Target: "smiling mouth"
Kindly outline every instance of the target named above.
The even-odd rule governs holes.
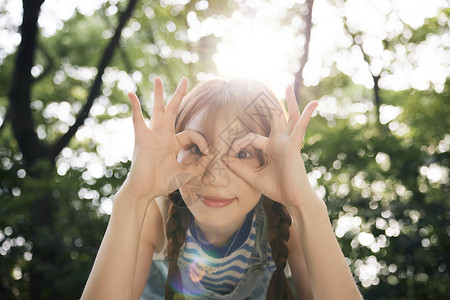
[[[210,207],[217,208],[224,207],[230,204],[235,200],[237,199],[236,197],[232,198],[224,198],[211,196],[205,195],[203,196],[199,195],[200,198],[204,204]]]

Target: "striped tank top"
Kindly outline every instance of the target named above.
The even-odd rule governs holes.
[[[242,226],[230,239],[232,244],[230,249],[229,243],[223,247],[216,247],[212,244],[204,243],[207,241],[194,223],[188,228],[186,238],[185,246],[180,258],[190,265],[189,271],[190,279],[195,282],[199,282],[208,290],[216,292],[220,294],[227,294],[233,291],[236,286],[243,277],[247,269],[251,254],[255,243],[256,233],[256,225],[254,211],[253,209],[246,217]],[[269,255],[270,264],[275,267],[272,257]],[[268,253],[272,253],[270,247],[268,247]],[[208,273],[207,269],[215,271]]]

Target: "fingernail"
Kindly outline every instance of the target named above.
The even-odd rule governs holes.
[[[186,77],[183,76],[180,81],[178,86],[177,89],[180,87],[183,82],[183,79]]]

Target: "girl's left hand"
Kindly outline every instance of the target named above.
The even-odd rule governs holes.
[[[229,155],[222,157],[223,162],[236,174],[262,193],[269,198],[288,206],[301,204],[303,200],[300,195],[313,191],[309,182],[300,151],[301,150],[307,126],[310,120],[312,114],[318,105],[317,101],[310,102],[306,107],[301,115],[294,94],[293,86],[288,86],[286,90],[286,98],[289,111],[289,119],[287,125],[282,117],[271,116],[271,132],[268,138],[254,133],[250,133],[235,140],[231,147]],[[266,160],[264,165],[257,169],[252,168],[234,156],[240,149],[248,146],[252,146],[262,151],[265,155]],[[251,140],[242,147],[238,148],[234,145],[239,145],[246,140]]]

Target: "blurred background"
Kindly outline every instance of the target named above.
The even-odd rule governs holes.
[[[182,76],[188,77],[191,87],[200,81],[213,78],[251,77],[265,82],[281,100],[287,85],[294,83],[300,108],[317,99],[320,105],[308,128],[303,155],[310,180],[327,205],[334,229],[364,299],[449,299],[450,210],[449,181],[450,136],[450,61],[449,6],[446,0],[288,0],[271,1],[253,0],[199,1],[191,0],[58,0],[0,0],[0,299],[75,299],[80,297],[111,213],[113,197],[128,172],[133,146],[131,114],[126,92],[135,90],[148,113],[152,108],[153,78],[162,77],[168,100]]]

